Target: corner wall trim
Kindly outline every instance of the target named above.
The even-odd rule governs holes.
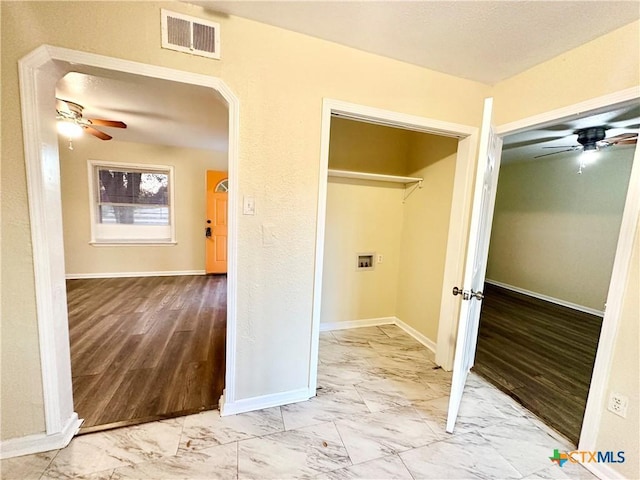
[[[411,336],[430,350],[435,354],[437,349],[437,344],[427,337],[418,331],[401,320],[396,318],[395,324],[402,329]]]
[[[347,329],[358,328],[371,326],[390,325],[388,324],[396,325],[435,354],[437,344],[427,337],[415,329],[396,317],[382,317],[377,318],[325,323],[320,323],[320,331],[327,331]]]
[[[573,303],[524,289],[500,282],[488,279],[484,279],[486,283],[535,298],[562,306],[593,315],[603,317],[604,315],[604,311],[597,310],[592,308],[583,306]]]
[[[113,278],[145,277],[176,276],[204,275],[206,274],[205,270],[187,270],[185,271],[162,271],[140,272],[116,272],[94,273],[88,273],[66,274],[65,277],[67,280],[76,279],[90,279]]]
[[[234,402],[224,402],[221,407],[221,416],[233,415],[267,408],[305,401],[315,395],[315,393],[306,388],[299,389],[243,399],[238,400]]]
[[[50,435],[44,433],[31,435],[3,441],[0,444],[0,458],[3,459],[64,448],[69,444],[72,438],[78,431],[82,422],[78,417],[77,413],[74,413],[64,426],[61,432]]]
[[[320,331],[327,331],[347,329],[375,326],[392,324],[396,324],[396,317],[379,317],[381,318],[376,318],[334,322],[320,323]]]

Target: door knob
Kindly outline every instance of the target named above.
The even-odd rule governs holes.
[[[463,290],[457,287],[453,287],[452,294],[455,296],[462,294],[463,300],[468,300],[472,298],[476,298],[478,300],[484,300],[484,295],[482,291],[475,291],[472,289],[469,291]]]
[[[211,227],[206,227],[205,234],[206,237],[209,238],[213,235],[212,234]]]
[[[474,291],[472,288],[471,293],[471,297],[475,297],[478,300],[482,300],[484,299],[484,295],[482,291]]]
[[[470,297],[469,292],[458,288],[459,287],[453,287],[453,288],[452,292],[454,296],[461,295],[462,295],[463,300],[469,300]]]

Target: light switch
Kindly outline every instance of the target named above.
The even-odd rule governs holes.
[[[255,215],[255,198],[251,196],[244,196],[243,199],[243,214],[246,215]]]

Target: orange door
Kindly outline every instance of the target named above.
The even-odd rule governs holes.
[[[207,200],[205,233],[206,241],[206,273],[215,274],[227,273],[227,197],[228,183],[227,179],[228,173],[219,171],[207,171]]]

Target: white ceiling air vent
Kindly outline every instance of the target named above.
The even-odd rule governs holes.
[[[192,54],[211,58],[220,59],[220,25],[216,23],[162,9],[162,48],[169,49]]]

